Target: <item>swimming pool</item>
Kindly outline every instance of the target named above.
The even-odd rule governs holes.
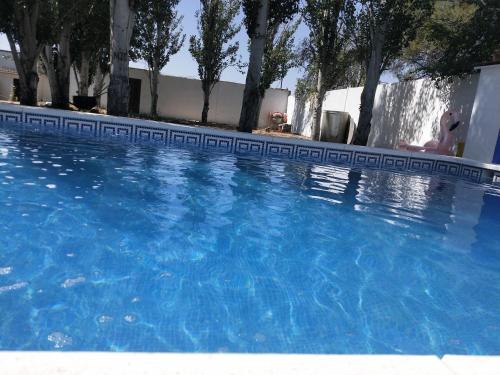
[[[0,125],[0,350],[98,350],[131,351],[323,353],[500,354],[500,190],[492,185],[472,183],[452,177],[342,167],[163,146],[129,144],[34,132]]]

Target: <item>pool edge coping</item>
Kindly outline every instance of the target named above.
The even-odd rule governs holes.
[[[494,375],[500,366],[500,356],[468,356],[446,355],[442,358],[432,355],[322,355],[300,354],[182,353],[95,352],[60,352],[0,351],[3,374],[9,375],[26,374],[36,375],[47,374],[71,375],[76,374],[125,375],[140,374],[145,375],[160,374],[208,374],[227,375],[231,374],[262,375],[270,374],[359,375],[424,375]]]

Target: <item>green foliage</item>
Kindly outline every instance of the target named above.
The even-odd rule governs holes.
[[[417,32],[425,20],[429,17],[433,4],[436,0],[360,0],[361,9],[357,17],[358,21],[356,25],[356,49],[360,59],[361,59],[367,64],[370,58],[371,48],[375,38],[384,37],[382,64],[380,67],[381,72],[389,68],[394,61],[401,55],[403,50],[415,39]]]
[[[294,35],[300,23],[300,18],[298,20],[281,25],[276,25],[272,28],[268,28],[265,47],[260,88],[261,88],[261,94],[270,87],[272,83],[278,80],[283,80],[290,69],[298,66],[298,57],[295,48],[295,40]]]
[[[300,0],[270,0],[268,23],[268,27],[271,27],[289,22],[293,19],[294,15],[298,13]],[[257,25],[257,17],[260,5],[260,0],[242,0],[243,9],[245,17],[245,25],[249,38],[252,38]]]
[[[90,66],[89,85],[98,65],[102,71],[106,73],[109,69],[109,7],[109,3],[99,0],[87,0],[77,13],[75,22],[71,36],[71,53],[72,63],[80,70],[82,54],[87,54],[90,62]]]
[[[183,18],[175,9],[180,0],[143,0],[137,7],[136,25],[132,39],[131,56],[133,60],[143,59],[147,62],[150,69],[156,69],[161,70],[169,61],[171,57],[180,51],[185,39],[185,34],[182,34],[181,22]]]
[[[234,20],[239,10],[240,4],[238,0],[200,0],[200,9],[196,14],[198,21],[198,36],[192,35],[190,39],[189,51],[198,64],[198,74],[204,85],[204,89],[211,90],[220,79],[222,73],[228,66],[241,66],[237,54],[239,47],[239,42],[232,43],[233,39],[239,31],[241,27],[234,24]]]
[[[415,39],[409,45],[405,51],[399,66],[399,76],[403,79],[411,79],[423,77],[430,77],[438,81],[442,79],[448,79],[470,73],[476,65],[492,61],[492,55],[500,44],[500,3],[496,0],[440,0],[435,3],[432,14],[418,31]]]
[[[337,87],[340,78],[343,74],[343,64],[340,63],[351,40],[355,22],[355,0],[306,0],[306,4],[303,10],[303,17],[310,30],[309,38],[303,45],[303,50],[302,54],[307,62],[308,68],[313,71],[321,71],[323,84],[322,85],[325,90]]]
[[[0,8],[0,32],[4,33],[13,38],[16,43],[20,43],[28,35],[24,35],[25,30],[31,32],[31,36],[35,36],[39,45],[43,44],[48,37],[50,28],[50,18],[43,6],[41,0],[2,0]],[[30,20],[34,22],[24,23],[21,28],[21,22],[25,22],[25,14],[29,18],[36,13],[36,16]]]

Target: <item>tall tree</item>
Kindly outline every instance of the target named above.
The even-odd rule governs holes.
[[[260,90],[262,97],[266,89],[270,88],[273,83],[279,80],[282,88],[282,82],[289,70],[298,65],[296,48],[294,35],[300,23],[300,18],[298,20],[274,27],[268,29],[264,54]]]
[[[45,71],[48,77],[51,94],[52,106],[58,108],[68,108],[69,104],[70,74],[71,64],[70,41],[77,14],[87,11],[85,1],[59,0],[49,0],[44,4],[50,18],[50,28],[49,39],[41,52],[41,57]]]
[[[78,95],[88,96],[89,92],[89,87],[99,73],[103,51],[109,50],[109,4],[101,0],[84,0],[86,6],[79,11],[76,16],[76,20],[71,37],[71,41],[70,45],[72,62],[78,86]],[[110,54],[105,52],[106,55]]]
[[[293,22],[291,21],[285,24],[277,25],[269,25],[267,32],[265,49],[263,58],[262,71],[259,87],[259,101],[255,113],[257,122],[253,127],[258,127],[258,120],[267,88],[268,90],[274,82],[280,80],[280,87],[289,70],[294,67],[298,66],[298,62],[297,53],[295,49],[295,43],[294,35],[300,23],[300,19]]]
[[[354,23],[355,6],[353,0],[307,0],[303,13],[305,21],[310,30],[309,39],[309,61],[315,72],[316,84],[314,95],[314,106],[312,130],[312,139],[318,140],[320,136],[321,118],[324,97],[327,90],[335,87],[344,73],[343,66],[339,63],[350,40]]]
[[[97,99],[97,105],[100,106],[101,102],[101,97],[107,88],[105,85],[105,79],[108,74],[110,70],[109,57],[109,48],[101,48],[98,53],[96,58],[95,73],[94,81],[93,94]]]
[[[137,24],[134,33],[132,43],[132,57],[134,60],[141,59],[145,60],[148,65],[151,99],[150,116],[157,117],[158,85],[160,72],[167,64],[172,56],[178,52],[184,43],[185,36],[182,32],[181,22],[183,18],[175,9],[180,0],[143,0],[138,8],[137,17]]]
[[[244,0],[243,3],[246,19],[247,32],[250,39],[250,54],[244,91],[242,107],[239,122],[239,131],[246,132],[251,132],[255,128],[258,121],[258,112],[260,96],[259,87],[261,79],[263,58],[265,47],[269,8],[269,0]]]
[[[250,132],[258,126],[258,119],[265,90],[276,80],[280,78],[278,71],[285,74],[293,64],[292,60],[283,61],[283,59],[292,58],[290,42],[293,47],[293,35],[299,24],[290,24],[286,26],[299,11],[299,0],[274,0],[270,1],[254,0],[243,0],[243,7],[245,15],[245,23],[250,42],[250,54],[239,126],[240,131]]]
[[[403,55],[398,64],[400,79],[412,79],[424,77],[430,77],[437,81],[471,73],[475,66],[495,60],[492,56],[500,47],[500,3],[496,0],[439,0],[435,2],[431,16],[425,19],[422,27],[418,29],[416,37],[404,51]]]
[[[19,77],[20,89],[20,100],[21,104],[33,106],[37,106],[37,90],[39,78],[37,71],[38,58],[43,46],[44,26],[43,17],[40,17],[43,8],[40,0],[3,0],[0,9],[0,31],[5,33],[7,37]],[[19,45],[19,52],[16,46]]]
[[[110,73],[110,81],[108,89],[108,96],[107,109],[109,114],[125,116],[128,114],[129,100],[129,52],[131,39],[135,23],[137,0],[110,0],[110,58],[111,62]]]
[[[369,137],[373,107],[376,91],[382,72],[387,69],[392,61],[396,58],[415,36],[416,31],[427,16],[431,8],[431,3],[435,0],[360,0],[362,8],[359,18],[360,24],[366,36],[366,81],[362,92],[359,118],[353,144],[360,145],[366,145]]]
[[[190,38],[190,43],[189,50],[198,65],[198,73],[201,80],[204,99],[201,121],[207,124],[211,91],[219,80],[223,71],[230,66],[240,66],[237,54],[239,47],[239,43],[232,41],[241,28],[234,24],[234,20],[239,10],[240,4],[238,0],[200,0],[200,9],[196,14],[198,22],[198,36],[192,35]]]

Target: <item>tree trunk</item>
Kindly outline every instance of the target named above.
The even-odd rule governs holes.
[[[256,128],[258,128],[259,124],[259,120],[262,106],[265,94],[265,92],[259,91],[259,99],[256,110],[257,119],[256,120]]]
[[[153,68],[150,70],[149,74],[150,84],[151,102],[150,113],[151,117],[156,118],[158,114],[157,113],[158,91],[159,71],[158,66],[155,61]]]
[[[260,6],[257,18],[257,24],[255,32],[251,39],[250,50],[250,56],[243,98],[242,108],[239,121],[239,131],[246,132],[250,132],[257,127],[259,113],[258,112],[258,104],[260,96],[260,84],[264,50],[265,50],[266,35],[269,6],[269,0],[260,0]]]
[[[51,96],[51,100],[52,104],[60,102],[59,86],[57,83],[57,78],[54,59],[54,54],[52,48],[52,46],[46,45],[43,49],[40,55],[42,60],[43,65],[45,69],[49,83]]]
[[[37,91],[39,79],[37,71],[38,50],[34,52],[28,49],[27,53],[22,52],[22,47],[20,45],[21,53],[17,52],[13,36],[11,34],[7,34],[7,36],[15,63],[19,78],[20,90],[19,95],[20,105],[37,106]]]
[[[100,64],[97,64],[96,72],[94,80],[93,97],[94,95],[97,99],[97,105],[100,106],[101,104],[101,98],[104,87],[104,80],[105,76],[100,66]]]
[[[317,80],[317,85],[314,100],[314,109],[312,122],[311,137],[312,140],[319,140],[321,131],[322,109],[324,98],[326,92],[324,86],[323,77],[323,73],[319,69]]]
[[[52,45],[46,45],[41,53],[41,57],[45,67],[47,74],[51,91],[51,96],[52,106],[56,108],[67,109],[69,105],[70,71],[71,71],[70,42],[71,29],[72,25],[70,23],[66,23],[63,27],[59,36],[59,40],[57,46],[56,56],[55,57]]]
[[[88,96],[89,90],[89,80],[90,62],[89,53],[86,51],[81,51],[81,63],[79,71],[79,85],[78,94],[82,96]]]
[[[371,128],[371,123],[373,108],[377,87],[380,79],[382,63],[383,63],[383,47],[385,43],[385,32],[387,27],[387,23],[383,23],[380,28],[372,34],[372,45],[369,62],[368,61],[367,70],[365,85],[362,92],[359,118],[355,136],[351,144],[366,146],[367,144]]]
[[[37,39],[37,25],[39,14],[40,0],[33,1],[31,7],[26,6],[22,7],[17,4],[14,8],[14,17],[17,24],[18,32],[17,38],[19,46],[20,52],[17,52],[14,34],[7,32],[7,37],[18,74],[20,86],[20,103],[24,105],[37,106],[37,90],[39,78],[37,71],[37,67],[38,57],[41,49]]]
[[[204,95],[204,101],[203,105],[201,122],[206,125],[208,121],[209,103],[210,95],[210,90],[211,92],[209,85],[202,83],[202,87]]]
[[[58,108],[67,109],[69,105],[70,77],[71,66],[70,43],[71,31],[72,27],[71,23],[67,22],[62,29],[59,41],[59,50],[57,62],[57,83],[59,87],[59,101],[55,103],[53,101],[52,105]]]
[[[111,19],[110,23],[111,45],[111,59],[110,82],[108,89],[108,114],[125,116],[128,114],[129,98],[129,56],[130,42],[133,30],[135,19],[134,0],[110,0],[110,11]]]

